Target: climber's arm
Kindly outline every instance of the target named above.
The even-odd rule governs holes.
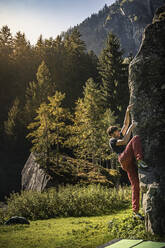
[[[116,145],[118,146],[122,145],[126,145],[128,142],[130,138],[132,131],[136,126],[136,124],[137,123],[133,122],[128,129],[124,137],[122,138],[124,139],[121,139],[117,140]]]
[[[123,135],[123,137],[126,133],[130,123],[130,111],[133,105],[134,104],[132,104],[128,106],[126,112],[123,126],[121,130],[121,132]]]

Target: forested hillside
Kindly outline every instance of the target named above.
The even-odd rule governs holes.
[[[97,13],[86,19],[79,25],[77,27],[82,35],[82,39],[86,42],[87,48],[88,50],[92,50],[98,55],[101,51],[104,46],[107,35],[110,31],[119,37],[122,47],[125,51],[125,56],[131,54],[135,55],[139,48],[141,41],[143,31],[146,26],[151,23],[154,15],[155,10],[159,7],[163,5],[164,0],[117,0],[113,5],[109,6],[105,5],[104,8]]]
[[[0,32],[0,83],[1,87],[0,96],[1,106],[0,104],[1,121],[0,125],[1,149],[0,156],[1,160],[0,175],[0,184],[1,198],[11,191],[20,189],[20,178],[22,169],[31,149],[35,154],[39,154],[37,158],[42,168],[49,172],[51,171],[51,166],[56,166],[58,171],[60,164],[60,156],[63,155],[84,159],[95,164],[99,163],[104,164],[109,155],[110,155],[106,130],[109,124],[116,121],[121,122],[125,108],[128,102],[128,69],[129,59],[124,61],[122,52],[118,38],[110,33],[108,37],[106,47],[99,58],[92,51],[86,52],[86,44],[82,41],[79,31],[75,29],[63,39],[60,35],[55,39],[50,38],[48,39],[39,38],[36,44],[32,46],[24,33],[19,32],[13,37],[8,26],[3,26]]]
[[[111,124],[117,123],[121,126],[124,116],[124,112],[129,100],[128,83],[128,66],[132,58],[131,56],[124,57],[132,52],[134,54],[137,50],[140,43],[142,31],[147,23],[151,22],[154,9],[164,1],[160,0],[155,1],[121,0],[110,6],[106,6],[97,14],[92,15],[76,28],[71,29],[66,33],[53,38],[43,39],[41,35],[35,45],[31,45],[24,33],[18,32],[13,36],[8,26],[3,26],[0,31],[0,115],[1,119],[0,126],[0,157],[1,161],[0,172],[0,192],[1,198],[13,190],[20,190],[21,171],[31,151],[35,154],[40,165],[47,173],[51,173],[52,167],[58,173],[61,158],[68,157],[84,160],[95,165],[105,166],[116,161],[114,156],[110,153],[106,131],[107,127]],[[101,53],[98,57],[95,53]]]

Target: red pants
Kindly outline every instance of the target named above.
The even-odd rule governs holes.
[[[122,169],[126,171],[132,188],[132,205],[133,211],[138,212],[139,210],[139,203],[140,191],[139,182],[138,171],[136,163],[136,160],[141,159],[142,159],[142,148],[139,136],[134,136],[129,142],[126,147],[124,151],[119,155],[118,159],[121,165]]]

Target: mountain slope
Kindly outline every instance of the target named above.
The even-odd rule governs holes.
[[[150,23],[151,23],[156,9],[165,3],[165,0],[118,0],[112,5],[108,7],[107,5],[101,10],[96,14],[91,15],[91,17],[86,19],[79,25],[77,27],[82,35],[82,39],[86,42],[88,50],[92,50],[98,55],[103,47],[108,33],[111,31],[118,36],[121,42],[122,47],[125,52],[125,56],[129,55],[131,52],[134,56],[137,52],[141,43],[142,33],[145,27]]]

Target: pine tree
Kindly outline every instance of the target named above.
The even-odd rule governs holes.
[[[37,111],[37,115],[34,120],[27,128],[33,130],[27,136],[27,138],[32,138],[32,152],[34,152],[40,165],[48,171],[51,164],[55,164],[58,168],[59,162],[60,150],[62,146],[64,146],[65,139],[67,132],[67,126],[66,122],[70,119],[70,114],[67,109],[62,107],[62,102],[65,98],[65,94],[59,93],[61,92],[56,91],[55,95],[51,97],[48,97],[49,103],[42,103]]]
[[[91,77],[86,83],[86,85],[84,88],[84,95],[83,99],[79,99],[76,104],[76,106],[73,126],[71,128],[71,136],[67,143],[74,148],[75,152],[80,158],[92,160],[95,164],[100,158],[105,160],[109,153],[109,150],[106,131],[109,125],[114,123],[115,118],[112,112],[104,109],[102,105],[102,101],[101,94],[100,90],[97,84],[96,84]]]
[[[9,28],[7,27],[9,26],[3,26],[1,30],[0,31],[0,49],[1,57],[3,57],[3,59],[11,54],[13,50],[13,38]]]
[[[20,31],[18,32],[17,32],[15,37],[14,38],[14,58],[19,57],[20,61],[22,59],[26,59],[26,56],[29,56],[29,51],[30,53],[31,46],[29,41],[27,41],[25,34],[26,33],[21,33]]]
[[[128,75],[126,72],[126,67],[124,63],[123,62],[123,52],[120,47],[120,43],[119,40],[114,34],[110,33],[108,36],[106,43],[106,47],[103,50],[99,58],[99,62],[98,66],[100,77],[101,75],[102,83],[102,88],[103,96],[105,104],[105,107],[109,108],[120,118],[121,112],[126,106],[128,99],[127,100],[128,94]]]
[[[103,161],[106,161],[110,159],[110,152],[109,141],[109,137],[107,135],[107,130],[110,125],[114,125],[116,121],[116,118],[114,114],[110,109],[106,109],[101,118],[100,123],[100,127],[98,131],[99,131],[100,141],[100,145],[98,149],[98,154],[99,158]]]
[[[12,35],[8,26],[3,26],[0,31],[0,83],[1,87],[0,94],[0,98],[1,102],[0,107],[1,118],[0,127],[0,131],[3,127],[3,122],[6,118],[7,113],[10,107],[16,96],[14,93],[15,93],[13,86],[14,82],[12,75],[13,64],[11,59],[11,55],[13,52],[13,39]]]
[[[14,84],[13,87],[16,95],[18,95],[21,103],[23,106],[25,103],[25,93],[28,83],[34,79],[38,64],[37,58],[34,49],[31,45],[29,41],[27,39],[24,33],[19,32],[18,31],[13,39],[13,52],[11,57],[13,64],[13,76],[12,74]]]
[[[65,45],[68,49],[73,55],[79,56],[86,50],[86,46],[84,41],[82,40],[81,39],[81,35],[77,28],[74,28],[71,34],[66,36],[65,41]]]
[[[5,132],[8,136],[12,136],[12,138],[16,139],[16,132],[18,116],[20,110],[19,109],[19,105],[20,103],[18,98],[17,97],[14,101],[14,102],[8,113],[8,117],[7,121],[4,122],[4,128]]]
[[[15,156],[17,155],[15,154],[21,154],[21,157],[24,153],[24,156],[27,152],[27,149],[29,149],[29,144],[25,139],[25,138],[27,131],[25,126],[25,122],[26,114],[22,109],[21,103],[19,99],[16,97],[12,105],[9,109],[8,113],[8,117],[6,121],[4,121],[4,125],[3,129],[4,133],[3,132],[4,144],[4,148],[9,152]]]
[[[86,50],[86,46],[84,42],[78,29],[76,27],[71,33],[66,35],[64,41],[64,46],[66,50],[66,54],[67,54],[65,61],[66,61],[65,66],[66,72],[65,70],[66,75],[65,84],[65,89],[67,93],[68,99],[66,99],[71,107],[73,107],[76,100],[80,97],[82,97],[83,87],[84,86],[86,81],[92,76],[95,80],[98,76],[97,67],[97,58],[94,54],[93,52],[87,53]]]
[[[41,103],[47,101],[48,96],[52,96],[55,92],[56,86],[55,88],[55,84],[52,81],[50,73],[48,68],[44,61],[43,60],[41,64],[38,68],[37,74],[36,75],[37,79],[36,83],[35,81],[30,82],[27,88],[26,93],[26,103],[25,107],[27,115],[28,115],[28,119],[31,120],[34,118],[36,109],[40,106]]]
[[[42,35],[40,35],[34,48],[37,56],[37,59],[38,61],[46,59],[45,58],[45,41],[43,39]]]

